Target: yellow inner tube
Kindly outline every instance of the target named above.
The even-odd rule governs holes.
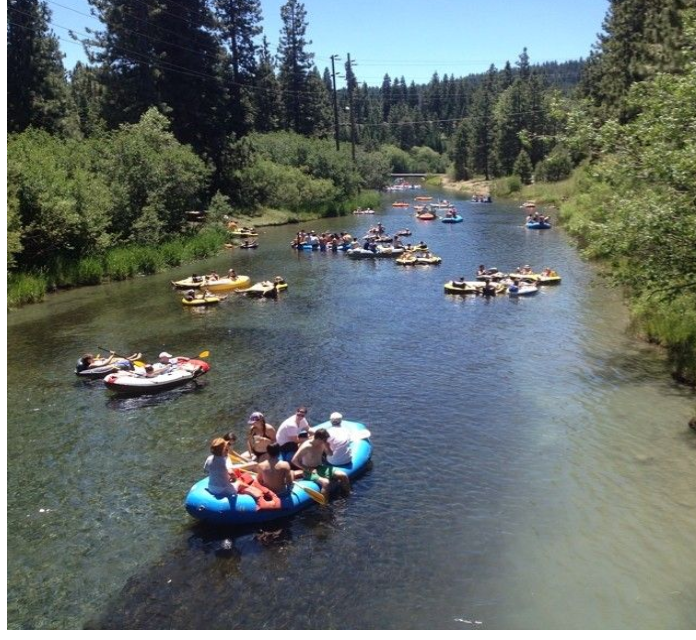
[[[250,277],[245,275],[240,275],[235,280],[231,280],[228,278],[222,278],[216,281],[207,281],[205,287],[211,292],[219,292],[248,288],[250,285]]]

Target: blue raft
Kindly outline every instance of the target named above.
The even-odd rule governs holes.
[[[459,223],[463,221],[463,217],[459,215],[453,215],[455,216],[441,218],[443,219],[440,220],[444,223]]]
[[[221,525],[238,525],[264,522],[292,515],[315,502],[300,486],[306,486],[319,492],[320,488],[315,482],[301,480],[295,481],[291,493],[281,498],[281,509],[257,509],[255,500],[247,494],[230,497],[217,497],[208,491],[208,478],[206,477],[194,484],[188,493],[185,502],[185,508],[192,517],[205,522]],[[360,431],[367,432],[366,426],[361,423],[343,420],[341,426],[354,432],[354,437],[351,447],[352,461],[350,465],[342,465],[336,467],[346,472],[351,479],[364,470],[372,454],[372,445],[368,438],[360,439]],[[330,422],[325,422],[315,427],[331,427]]]
[[[547,222],[527,222],[525,226],[529,229],[549,229],[551,228],[551,224]]]

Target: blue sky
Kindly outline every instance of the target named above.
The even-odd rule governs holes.
[[[330,54],[341,55],[341,71],[348,52],[357,63],[355,70],[358,81],[373,86],[381,84],[384,73],[418,83],[427,82],[436,70],[441,77],[446,73],[458,77],[484,71],[493,63],[500,69],[508,59],[513,65],[525,46],[532,62],[563,61],[587,57],[596,40],[609,5],[608,0],[304,0],[308,23],[307,38],[313,42],[307,49],[315,54],[315,62],[320,71],[330,66]],[[98,28],[100,23],[90,18],[88,0],[46,0],[53,14],[53,29],[66,56],[65,65],[69,70],[78,59],[85,59],[81,46],[70,42],[67,27],[83,34],[86,26]],[[262,0],[263,30],[275,53],[281,25],[280,8],[286,0]]]

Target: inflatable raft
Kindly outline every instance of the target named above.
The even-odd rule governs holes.
[[[219,525],[239,525],[263,522],[289,516],[313,504],[313,499],[300,487],[305,486],[316,491],[321,489],[316,483],[304,480],[296,481],[290,493],[281,497],[281,507],[277,509],[257,509],[256,501],[249,495],[225,496],[217,496],[208,491],[208,478],[203,478],[192,486],[185,500],[185,508],[190,515],[198,520]],[[372,454],[372,445],[369,438],[361,438],[361,432],[365,435],[370,435],[364,424],[343,419],[342,427],[353,431],[353,440],[351,446],[352,463],[348,465],[341,465],[337,467],[347,473],[351,480],[363,471],[368,463]],[[326,428],[331,426],[329,421],[315,426]]]
[[[207,284],[207,279],[202,276],[195,279],[195,280],[191,277],[178,281],[171,281],[172,285],[177,288],[187,289],[194,288],[199,288],[202,286]]]
[[[122,371],[132,370],[133,366],[129,360],[124,359],[120,359],[107,365],[89,368],[81,371],[75,370],[76,375],[80,378],[85,379],[102,379],[105,375]],[[141,357],[139,353],[137,357]]]
[[[475,294],[482,294],[485,286],[485,282],[475,281],[468,281],[464,282],[454,281],[448,281],[444,286],[445,293],[458,295]],[[505,285],[498,283],[492,283],[493,289],[496,294],[504,292],[506,289]]]
[[[280,283],[276,287],[272,281],[264,281],[255,284],[251,287],[240,292],[249,297],[277,297],[277,293],[280,291],[286,290],[288,286],[286,282]]]
[[[526,224],[526,228],[531,229],[536,229],[540,230],[545,229],[550,229],[552,225],[548,222],[527,222]]]
[[[200,295],[190,300],[185,297],[181,300],[182,304],[186,306],[204,306],[217,304],[226,298],[228,296],[215,296],[211,295],[207,296]]]
[[[519,286],[511,285],[508,288],[508,295],[511,297],[517,297],[536,295],[539,291],[538,287],[534,285],[523,285]]]
[[[144,374],[142,369],[132,372],[122,372],[110,374],[104,377],[104,383],[109,390],[122,394],[135,395],[157,393],[175,388],[183,385],[206,373],[210,367],[208,363],[201,360],[180,358],[178,363],[165,372],[155,376],[149,377]]]
[[[459,223],[463,222],[463,217],[457,214],[457,215],[447,217],[447,216],[442,218],[441,221],[444,223]]]
[[[233,280],[229,278],[223,278],[216,280],[208,280],[204,286],[212,293],[248,288],[250,284],[250,277],[245,275],[240,275],[235,279]]]
[[[239,230],[230,232],[230,235],[238,237],[248,238],[249,237],[258,237],[259,233],[254,230],[246,229]]]

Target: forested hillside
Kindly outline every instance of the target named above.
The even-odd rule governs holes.
[[[534,166],[552,154],[556,179],[567,176],[571,168],[567,153],[556,147],[557,121],[552,112],[553,100],[579,82],[582,61],[532,65],[525,49],[514,65],[463,78],[434,75],[425,86],[386,74],[379,88],[360,83],[348,56],[342,65],[347,87],[334,91],[332,72],[326,66],[321,74],[308,44],[309,18],[301,1],[289,0],[281,8],[282,27],[277,51],[271,52],[263,32],[260,1],[89,0],[103,27],[99,32],[79,34],[89,54],[89,64],[79,63],[66,74],[48,0],[11,0],[8,6],[8,167],[8,265],[12,273],[42,270],[56,286],[79,283],[81,278],[58,277],[55,264],[104,257],[109,250],[129,244],[150,245],[175,238],[188,230],[186,211],[208,209],[215,197],[215,212],[253,216],[269,208],[324,216],[344,214],[365,189],[379,189],[387,183],[390,171],[444,173],[451,167],[456,177],[506,175],[515,170],[529,183]]]

